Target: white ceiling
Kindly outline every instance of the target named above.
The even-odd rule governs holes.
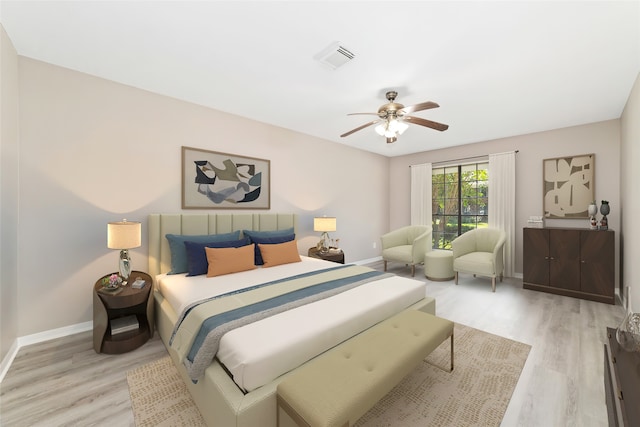
[[[640,68],[640,1],[495,1],[349,1],[43,1],[0,1],[0,20],[19,54],[97,76],[387,156],[393,156],[581,124],[619,118]],[[371,116],[346,116],[353,112],[374,112],[385,102],[384,93],[391,88],[399,92],[397,102],[408,105],[430,100],[440,104],[440,108],[418,112],[413,115],[451,125],[444,133],[412,124],[396,143],[388,144],[369,127],[343,139],[338,136],[375,118]],[[313,57],[336,40],[356,55],[354,60],[334,71],[316,61]]]

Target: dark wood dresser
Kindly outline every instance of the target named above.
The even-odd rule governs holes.
[[[640,426],[640,353],[626,351],[619,346],[615,336],[616,330],[612,328],[607,328],[608,344],[604,344],[604,383],[609,426],[624,426],[629,427]]]
[[[613,304],[615,304],[615,233],[611,230],[602,231],[572,228],[523,228],[523,288]]]

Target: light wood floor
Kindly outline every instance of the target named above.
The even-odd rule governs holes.
[[[531,351],[501,426],[538,426],[542,427],[565,426],[607,426],[607,419],[603,383],[603,346],[606,336],[606,327],[617,327],[625,313],[622,307],[525,290],[518,279],[508,279],[497,285],[496,293],[491,293],[490,280],[462,274],[458,287],[451,282],[432,282],[424,279],[422,268],[417,268],[415,278],[427,281],[427,295],[436,297],[437,315],[466,325],[532,345]],[[126,371],[166,355],[166,351],[157,336],[139,349],[122,355],[101,355],[93,352],[91,331],[22,348],[0,386],[0,426],[132,426],[133,422],[126,378]],[[389,264],[389,271],[405,277],[410,277],[410,270],[404,266]],[[382,270],[382,262],[370,265]]]

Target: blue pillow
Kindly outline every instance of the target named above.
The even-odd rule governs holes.
[[[234,231],[236,232],[210,235],[184,235],[166,234],[166,237],[169,243],[171,258],[171,270],[166,274],[175,274],[186,273],[188,270],[188,264],[186,251],[184,243],[186,241],[199,242],[219,242],[235,240],[239,240],[240,236],[240,231]]]
[[[264,263],[260,250],[257,244],[276,244],[283,243],[295,240],[295,234],[289,234],[289,235],[262,237],[252,236],[250,237],[251,243],[256,243],[255,248],[255,254],[254,258],[255,265],[263,265]]]
[[[208,270],[208,262],[206,254],[205,247],[216,248],[227,248],[231,247],[235,248],[251,244],[250,238],[243,238],[245,239],[220,242],[215,241],[202,243],[200,242],[184,241],[188,263],[188,267],[187,276],[194,276],[207,274]]]
[[[252,238],[252,242],[254,237],[260,238],[277,237],[286,236],[294,234],[294,228],[292,227],[290,228],[281,230],[265,231],[242,230],[243,236]]]

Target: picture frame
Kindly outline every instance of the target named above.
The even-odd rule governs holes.
[[[544,217],[551,219],[576,219],[589,218],[588,207],[595,199],[595,153],[553,158],[543,160],[543,195]]]
[[[182,209],[270,209],[270,161],[265,159],[182,146]]]

